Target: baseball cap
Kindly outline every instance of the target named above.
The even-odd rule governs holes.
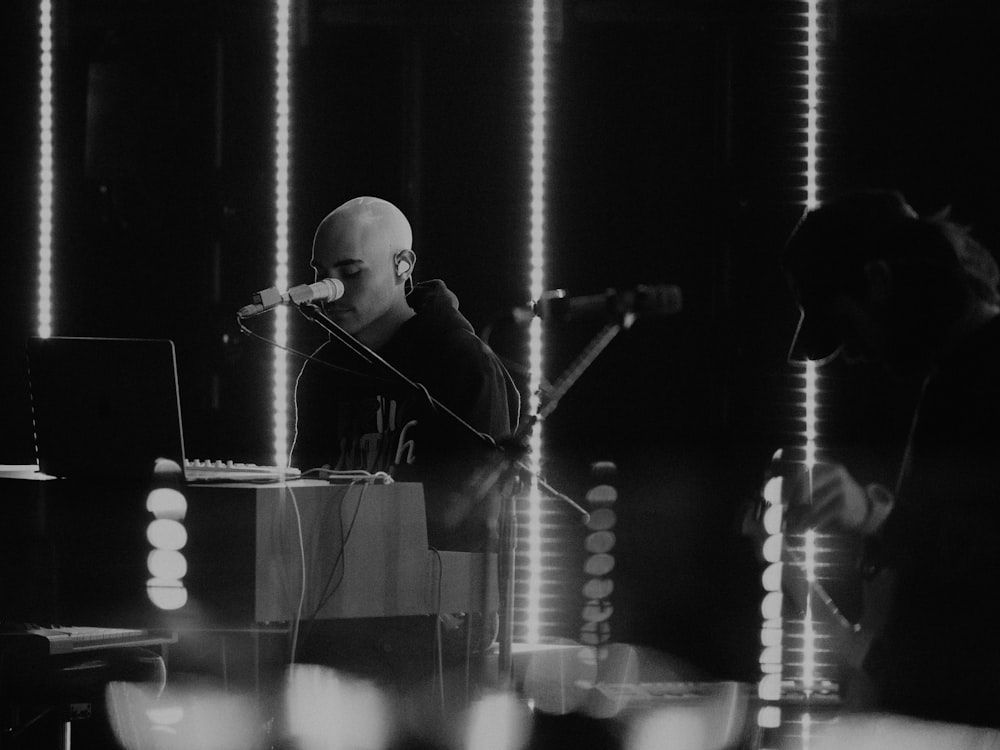
[[[889,234],[899,229],[901,224],[920,217],[897,190],[872,188],[847,192],[818,207],[806,210],[785,245],[781,260],[800,310],[800,319],[789,349],[789,361],[809,360],[821,363],[832,360],[841,349],[841,341],[825,312],[826,306],[821,303],[835,292],[861,292],[865,262],[874,258],[884,257]]]

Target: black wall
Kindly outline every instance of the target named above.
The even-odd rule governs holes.
[[[802,3],[565,1],[553,16],[549,129],[548,284],[581,295],[643,283],[677,283],[685,296],[680,315],[639,321],[618,337],[578,381],[546,424],[548,479],[573,496],[585,489],[591,460],[615,460],[621,485],[619,633],[691,657],[718,672],[750,672],[756,659],[757,563],[735,526],[741,503],[753,495],[771,452],[788,440],[786,346],[795,318],[773,259],[800,212],[801,106],[794,102],[803,67],[795,59]],[[56,334],[167,337],[176,342],[189,455],[269,463],[269,347],[238,332],[233,312],[270,281],[274,226],[272,175],[272,8],[262,0],[164,2],[57,1]],[[525,360],[522,332],[498,320],[499,313],[526,300],[528,223],[526,14],[521,3],[356,3],[316,0],[297,4],[294,53],[292,282],[307,281],[311,231],[326,212],[354,195],[378,195],[398,203],[415,225],[418,278],[444,277],[478,329],[493,323],[491,340],[516,373]],[[998,245],[996,119],[998,10],[986,0],[902,2],[827,1],[823,168],[825,189],[872,183],[901,188],[921,211],[949,205],[989,243]],[[0,280],[3,358],[0,362],[0,463],[31,462],[30,414],[21,351],[33,329],[36,216],[36,14],[28,1],[5,7],[12,47],[5,56],[8,132],[3,140],[7,213]],[[555,379],[599,330],[596,324],[549,325],[548,379]],[[296,322],[295,343],[305,347],[313,332]]]

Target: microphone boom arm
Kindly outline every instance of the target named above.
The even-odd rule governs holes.
[[[358,357],[381,370],[391,378],[424,395],[436,411],[443,414],[485,446],[496,449],[497,445],[494,439],[476,429],[429,393],[425,387],[412,380],[371,349],[347,332],[328,317],[316,305],[301,305],[296,308],[307,318],[317,324]]]

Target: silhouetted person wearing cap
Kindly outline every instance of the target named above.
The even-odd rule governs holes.
[[[805,523],[814,527],[853,530],[865,536],[870,567],[892,574],[893,583],[884,621],[863,664],[873,689],[872,709],[964,724],[1000,727],[1000,631],[991,617],[1000,602],[1000,341],[1000,302],[996,261],[965,229],[945,218],[920,218],[897,191],[868,190],[849,193],[808,213],[786,245],[783,262],[803,316],[791,354],[825,362],[838,354],[879,364],[902,383],[915,383],[918,396],[898,476],[885,484],[862,484],[847,466],[829,463],[816,466],[810,478],[787,483],[790,503],[806,503]]]

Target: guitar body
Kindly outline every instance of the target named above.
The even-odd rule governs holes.
[[[762,732],[760,750],[807,748],[818,732],[841,713],[867,710],[874,706],[874,687],[864,667],[877,634],[881,631],[892,598],[893,572],[885,568],[864,579],[858,574],[858,542],[853,537],[795,530],[795,514],[781,491],[782,474],[776,472],[765,488],[757,517],[763,521],[754,535],[761,540],[764,557],[771,565],[765,575],[765,589],[781,593],[780,618],[765,610],[765,631],[774,642],[773,628],[780,627],[780,664],[775,664],[772,649],[768,664],[762,655],[762,668],[766,674],[780,673],[780,689],[776,694],[772,677],[770,690],[760,692],[772,709],[771,726]],[[848,618],[829,591],[852,594],[845,598],[857,612]]]
[[[886,566],[873,571],[866,571],[861,585],[862,593],[862,603],[861,616],[852,632],[838,644],[838,657],[843,665],[845,677],[842,690],[845,702],[845,708],[851,711],[863,711],[876,709],[876,687],[865,666],[874,649],[879,636],[883,631],[890,613],[896,579],[894,571]]]

